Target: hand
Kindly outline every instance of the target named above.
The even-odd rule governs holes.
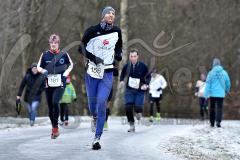
[[[15,108],[18,115],[20,114],[21,108],[21,100],[17,98],[16,103],[16,108]],[[18,96],[17,95],[17,97],[18,97]]]
[[[21,99],[19,98],[20,99],[17,98],[16,102],[16,106],[19,106],[17,105],[21,104]],[[17,97],[18,97],[18,96],[17,95]]]
[[[101,63],[103,64],[104,60],[96,56],[94,60],[94,63],[97,65]]]
[[[17,100],[20,99],[22,98],[20,96],[16,96]]]
[[[163,89],[161,87],[157,89],[157,91],[161,91]]]
[[[67,80],[66,76],[62,76],[62,83],[63,87],[66,87],[66,78]]]
[[[119,85],[121,89],[122,88],[124,87],[124,81],[121,81]]]
[[[148,89],[148,85],[144,84],[141,86],[141,90],[147,90]]]
[[[196,91],[195,96],[198,96],[198,93]]]

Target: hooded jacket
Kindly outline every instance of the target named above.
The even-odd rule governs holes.
[[[214,97],[223,98],[225,97],[227,93],[229,93],[231,85],[230,79],[227,73],[223,68],[223,67],[219,65],[215,65],[217,66],[214,66],[207,76],[205,89],[204,92],[204,97]]]

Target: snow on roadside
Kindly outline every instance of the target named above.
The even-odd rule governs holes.
[[[12,117],[0,117],[0,130],[4,129],[15,128],[21,128],[30,127],[29,123],[29,119],[28,118]],[[50,124],[50,122],[47,117],[39,117],[36,119],[35,126],[39,126],[46,125]]]
[[[224,121],[222,124],[222,128],[212,128],[207,124],[195,126],[191,131],[183,134],[184,135],[170,137],[163,142],[160,143],[158,147],[160,149],[166,153],[173,154],[177,155],[184,159],[199,160],[205,159],[210,160],[240,160],[240,151],[239,153],[240,147],[240,121]]]
[[[19,128],[26,128],[30,127],[29,119],[28,118],[14,117],[0,117],[0,130],[8,129]],[[76,128],[81,124],[79,123],[86,122],[90,122],[91,118],[88,116],[70,116],[69,119],[69,126],[66,128]],[[49,125],[51,124],[49,118],[47,117],[37,117],[35,123],[34,127],[39,126],[44,126]]]

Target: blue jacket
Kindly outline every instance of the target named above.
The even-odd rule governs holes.
[[[225,97],[227,93],[229,93],[231,85],[230,79],[227,73],[223,68],[222,66],[216,65],[218,66],[214,66],[210,72],[209,72],[207,76],[205,89],[204,92],[204,97],[214,97],[223,98]]]

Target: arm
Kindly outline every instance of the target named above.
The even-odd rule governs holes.
[[[143,84],[147,84],[147,80],[146,80],[148,73],[148,68],[144,63],[143,68],[144,66],[144,70],[143,74],[144,72],[143,77],[144,77],[143,80]]]
[[[146,77],[146,84],[149,85],[151,80],[151,71]]]
[[[73,63],[68,53],[66,53],[68,61],[67,59],[67,63],[70,64],[63,74],[64,77],[65,75],[65,77],[69,75],[69,74],[73,68]]]
[[[207,98],[210,96],[210,92],[211,80],[211,71],[207,76],[206,83],[204,91],[204,97]]]
[[[231,84],[230,79],[226,71],[225,74],[225,80],[226,92],[229,93],[230,91]]]
[[[124,66],[121,73],[120,77],[120,81],[124,81],[124,79],[126,75],[127,68],[127,64],[125,65]]]
[[[161,88],[164,89],[167,87],[167,83],[163,76],[161,76]]]
[[[122,34],[120,29],[119,28],[118,36],[118,40],[115,47],[115,57],[114,57],[117,61],[121,61],[122,59]]]
[[[37,67],[38,72],[43,73],[44,69],[43,68],[44,63],[43,58],[43,53],[42,53],[38,62]]]
[[[22,95],[22,93],[27,83],[27,79],[26,74],[21,82],[17,96],[17,97],[19,100]]]
[[[80,54],[84,55],[85,57],[94,62],[96,62],[96,56],[86,50],[87,43],[88,43],[91,38],[91,36],[93,28],[91,27],[87,29],[84,34],[82,39],[82,43],[80,45],[78,50]]]

